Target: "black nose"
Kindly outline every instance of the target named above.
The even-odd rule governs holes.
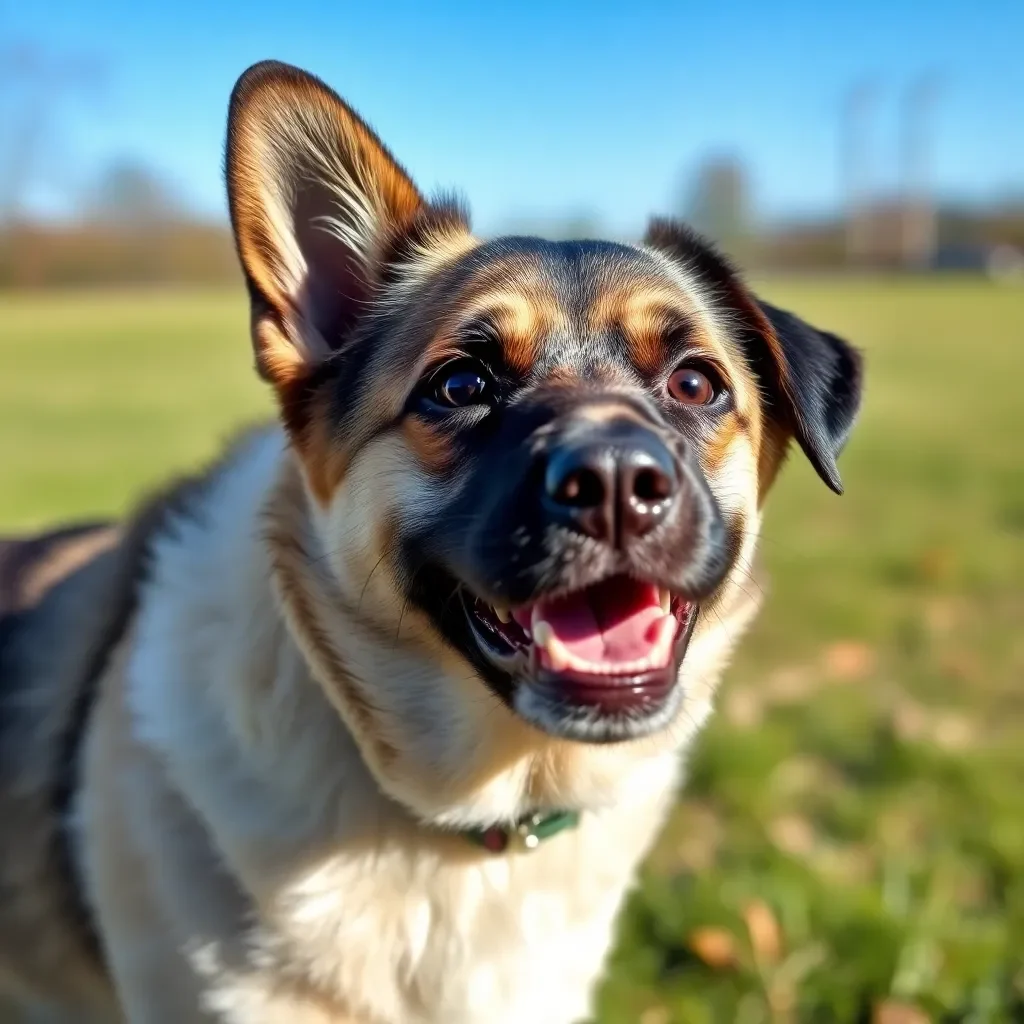
[[[546,507],[562,524],[617,547],[625,547],[651,530],[667,516],[679,488],[679,474],[673,456],[656,435],[639,424],[613,422],[588,432],[586,437],[563,442],[549,455],[544,482]]]

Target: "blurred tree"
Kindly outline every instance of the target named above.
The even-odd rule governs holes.
[[[111,165],[103,174],[92,192],[87,205],[88,219],[119,228],[143,227],[148,228],[182,217],[184,212],[180,203],[167,183],[154,171],[142,164],[131,160],[121,160]]]

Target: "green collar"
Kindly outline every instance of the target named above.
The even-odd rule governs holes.
[[[463,833],[471,841],[493,853],[504,853],[515,839],[520,849],[533,850],[543,841],[569,828],[574,828],[578,825],[580,816],[578,812],[570,811],[563,811],[546,814],[536,814],[525,816],[510,827],[494,826],[479,830],[468,830]]]

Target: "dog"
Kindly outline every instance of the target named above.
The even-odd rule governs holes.
[[[843,340],[757,298],[723,256],[681,224],[655,219],[641,244],[474,237],[464,207],[447,197],[427,201],[369,127],[320,79],[277,62],[254,65],[235,85],[228,118],[227,179],[231,222],[250,300],[255,367],[274,392],[280,419],[241,435],[214,466],[153,496],[122,523],[91,523],[3,545],[0,729],[0,988],[50,1020],[392,1024],[562,1024],[587,1017],[623,899],[673,803],[686,751],[710,712],[717,679],[758,607],[755,552],[763,504],[788,451],[797,444],[827,486],[841,493],[837,460],[860,408],[861,356]]]

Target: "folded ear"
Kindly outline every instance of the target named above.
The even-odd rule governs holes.
[[[673,258],[726,302],[745,328],[745,340],[749,361],[788,428],[824,482],[836,493],[843,493],[837,462],[859,410],[862,387],[862,359],[858,351],[836,335],[821,331],[790,313],[757,299],[742,281],[736,270],[712,245],[684,225],[672,221],[654,220],[650,224],[644,243]]]
[[[776,387],[784,394],[794,421],[796,438],[819,475],[835,493],[842,493],[842,486],[836,460],[844,447],[859,409],[862,390],[862,357],[852,346],[834,334],[817,329],[791,313],[757,299],[759,307],[771,326],[775,338],[766,335],[765,342],[776,373]]]
[[[227,181],[232,226],[252,302],[252,328],[257,368],[282,393],[347,341],[372,298],[393,241],[413,223],[425,204],[415,186],[368,126],[321,80],[290,66],[270,61],[254,65],[240,77],[231,97],[227,141]]]

